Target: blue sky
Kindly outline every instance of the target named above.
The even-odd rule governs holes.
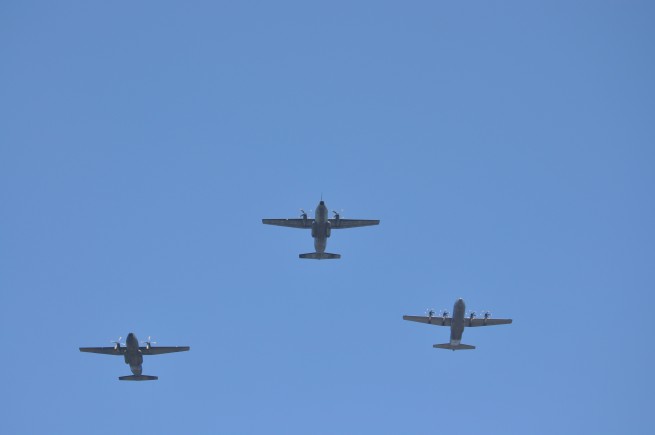
[[[631,433],[652,429],[654,269],[655,64],[653,51],[655,7],[649,2],[441,2],[171,2],[8,1],[0,4],[0,290],[3,390],[0,400],[0,433],[111,433],[128,428],[140,433],[337,434],[484,431],[488,433]],[[381,226],[333,233],[327,251],[341,253],[341,261],[301,261],[296,256],[313,248],[308,232],[261,225],[262,217],[292,217],[316,205],[322,193],[329,207],[349,218],[381,219]],[[461,296],[471,308],[515,319],[510,326],[465,331],[463,342],[478,346],[474,352],[450,352],[431,348],[448,340],[449,330],[401,321],[401,315],[448,308]],[[119,358],[79,353],[78,346],[101,346],[131,331],[141,338],[151,335],[162,345],[191,345],[190,353],[145,358],[144,373],[160,376],[158,382],[124,383],[115,379],[130,372]]]

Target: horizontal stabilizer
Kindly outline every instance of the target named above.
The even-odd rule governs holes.
[[[119,377],[119,380],[126,381],[140,381],[157,380],[158,378],[157,376],[139,375],[131,375],[127,376],[123,376]]]
[[[338,254],[328,253],[321,253],[315,252],[313,253],[299,254],[299,258],[310,259],[315,259],[319,260],[326,259],[340,259],[342,255]]]
[[[452,351],[459,350],[470,350],[475,349],[475,346],[463,344],[454,345],[450,343],[446,343],[442,344],[437,344],[433,345],[434,348],[445,349],[454,350]]]

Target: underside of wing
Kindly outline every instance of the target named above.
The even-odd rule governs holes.
[[[296,228],[311,228],[312,224],[312,219],[295,219],[262,219],[262,223],[264,224],[280,226]]]
[[[115,355],[119,356],[124,354],[127,348],[123,347],[116,348],[114,347],[81,347],[78,349],[82,352],[94,353],[110,355]]]
[[[403,316],[403,320],[411,321],[439,326],[451,326],[452,318],[448,317],[439,317],[417,316],[408,316],[407,315]]]
[[[332,229],[342,229],[359,227],[368,226],[378,225],[380,221],[378,220],[371,220],[349,219],[329,219],[330,224]]]
[[[512,324],[512,319],[494,319],[490,318],[486,319],[482,318],[473,318],[475,319],[464,318],[465,326],[468,327],[491,326],[497,325],[508,324]]]
[[[190,346],[174,346],[170,347],[160,346],[155,347],[154,345],[150,347],[139,347],[140,350],[143,355],[156,355],[170,353],[181,352],[190,350]]]

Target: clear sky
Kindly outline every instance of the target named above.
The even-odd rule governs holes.
[[[527,433],[634,433],[652,431],[655,286],[655,8],[650,1],[241,1],[3,1],[0,5],[0,356],[0,433],[145,433],[308,434]],[[327,251],[342,254],[342,260],[317,262],[297,258],[314,247],[307,231],[261,225],[261,218],[297,217],[300,208],[313,209],[322,195],[331,209],[343,210],[343,218],[381,219],[381,226],[334,232]],[[448,329],[402,321],[402,315],[451,308],[459,296],[472,308],[515,319],[513,325],[465,330],[463,342],[478,346],[474,351],[450,352],[431,348],[448,340]],[[121,383],[116,377],[131,373],[119,357],[79,353],[78,346],[103,346],[132,330],[141,340],[151,334],[161,345],[191,345],[191,352],[144,358],[144,373],[161,377],[157,382]]]

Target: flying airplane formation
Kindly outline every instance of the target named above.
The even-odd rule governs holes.
[[[314,240],[314,252],[298,255],[302,259],[341,259],[341,254],[326,253],[327,240],[331,235],[331,230],[378,225],[380,220],[343,219],[338,212],[333,211],[333,218],[329,218],[328,208],[322,198],[315,210],[315,219],[310,219],[305,211],[301,210],[300,218],[284,219],[262,219],[262,224],[281,226],[311,230],[311,235]],[[513,323],[511,319],[492,319],[489,312],[483,313],[483,317],[478,318],[473,311],[466,317],[464,300],[460,298],[455,301],[452,318],[446,310],[436,316],[434,310],[429,310],[426,316],[403,316],[404,320],[440,326],[450,327],[450,342],[443,344],[436,344],[432,347],[441,349],[460,350],[475,349],[475,346],[460,343],[465,327],[489,326]],[[129,365],[133,375],[119,376],[119,380],[139,381],[158,380],[158,376],[142,375],[143,356],[187,351],[191,348],[187,346],[161,347],[153,346],[150,337],[141,346],[134,333],[129,333],[124,344],[120,342],[120,338],[110,347],[79,347],[80,352],[98,353],[108,355],[123,356],[125,363]]]

